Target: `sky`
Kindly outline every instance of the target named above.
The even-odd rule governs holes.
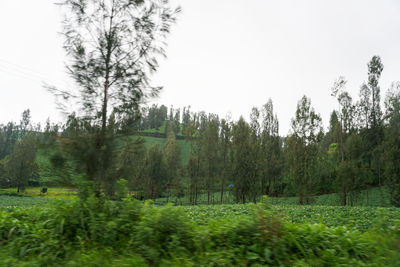
[[[347,89],[356,101],[360,85],[367,80],[367,64],[373,55],[380,55],[384,66],[380,84],[382,100],[391,83],[400,79],[400,1],[394,0],[284,0],[280,1],[254,0],[174,0],[173,3],[181,6],[183,10],[167,41],[167,59],[160,61],[160,68],[153,78],[153,83],[164,87],[160,97],[152,102],[177,107],[190,106],[193,111],[203,110],[224,117],[230,112],[236,121],[242,114],[247,120],[252,107],[260,107],[271,98],[280,123],[280,135],[286,135],[290,128],[290,120],[294,115],[298,101],[304,94],[311,99],[311,104],[322,117],[327,128],[330,114],[337,104],[330,91],[336,77],[343,76],[348,80]],[[59,7],[54,5],[54,1],[0,0],[0,123],[19,120],[23,110],[30,108],[33,121],[43,123],[48,117],[53,121],[62,121],[63,117],[57,109],[52,95],[43,88],[43,82],[54,84],[61,88],[70,88],[72,84],[66,73],[64,63],[66,59],[62,46],[61,25],[62,12]]]

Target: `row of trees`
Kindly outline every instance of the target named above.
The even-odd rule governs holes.
[[[228,190],[233,193],[237,202],[255,201],[260,195],[267,194],[273,196],[298,196],[300,204],[308,203],[313,195],[338,192],[343,205],[354,205],[359,192],[371,186],[388,185],[393,204],[399,205],[400,199],[399,157],[400,143],[400,83],[393,83],[387,92],[384,112],[380,106],[379,78],[384,66],[376,55],[368,64],[368,83],[361,86],[358,100],[354,101],[346,89],[346,81],[342,76],[332,86],[332,96],[338,101],[338,109],[332,112],[328,130],[324,133],[321,118],[311,105],[311,100],[304,96],[299,100],[289,135],[285,137],[279,136],[279,123],[271,100],[261,107],[252,109],[249,123],[242,118],[236,122],[203,112],[194,113],[184,108],[184,120],[179,120],[173,109],[163,122],[168,121],[167,138],[164,147],[158,144],[148,148],[142,138],[133,139],[116,120],[114,114],[108,119],[106,135],[114,137],[105,139],[106,145],[99,150],[107,159],[99,157],[96,134],[102,131],[86,121],[71,115],[65,126],[52,125],[48,121],[44,129],[31,125],[29,109],[23,113],[20,124],[10,123],[1,126],[0,137],[0,180],[3,186],[16,186],[22,189],[28,182],[38,178],[38,167],[35,158],[37,148],[50,148],[48,155],[53,168],[49,171],[55,176],[62,174],[64,183],[73,185],[76,174],[85,173],[86,177],[95,177],[101,171],[113,179],[97,184],[99,193],[103,187],[110,196],[115,190],[115,181],[121,178],[127,179],[129,187],[142,198],[177,197],[188,196],[191,204],[196,204],[200,194],[206,194],[209,203],[223,202]],[[191,148],[187,160],[182,157],[181,148],[176,139],[176,128],[181,128],[184,123],[184,134],[186,145]],[[153,106],[153,111],[164,109]]]
[[[65,174],[83,173],[83,177],[92,184],[96,196],[104,192],[111,197],[115,191],[116,181],[120,178],[128,179],[130,186],[146,197],[181,195],[186,192],[192,204],[196,204],[200,193],[205,192],[209,202],[215,202],[215,192],[220,192],[221,203],[227,188],[233,191],[237,202],[255,201],[258,195],[297,195],[300,203],[307,203],[314,194],[340,192],[343,205],[354,204],[358,191],[369,186],[389,185],[393,203],[400,206],[399,149],[399,83],[393,84],[385,100],[385,113],[381,110],[379,79],[384,68],[379,56],[374,56],[368,64],[368,83],[361,85],[359,99],[355,103],[346,89],[346,80],[339,77],[332,89],[332,95],[338,102],[338,110],[332,112],[328,133],[324,133],[320,115],[311,107],[311,101],[305,95],[298,103],[296,112],[291,124],[291,133],[285,137],[278,136],[279,123],[270,100],[262,108],[253,108],[249,124],[241,117],[236,123],[205,112],[192,113],[186,107],[181,115],[180,110],[168,109],[164,106],[140,109],[145,100],[157,95],[161,88],[150,84],[150,76],[158,69],[158,56],[165,56],[165,39],[181,8],[172,9],[168,0],[154,0],[142,1],[120,0],[100,1],[90,0],[63,0],[59,4],[66,8],[67,17],[63,22],[65,40],[64,47],[71,60],[67,64],[67,70],[78,86],[76,92],[66,92],[51,86],[47,86],[60,102],[58,106],[70,116],[60,135],[54,130],[52,135],[43,135],[47,143],[54,148],[50,160],[51,164]],[[29,135],[12,135],[14,125],[9,125],[3,129],[7,134],[0,148],[0,155],[4,157],[2,172],[7,172],[7,177],[16,177],[15,166],[23,166],[11,162],[19,155],[32,155],[19,152],[32,146]],[[157,145],[147,150],[142,140],[128,141],[122,149],[120,145],[123,136],[129,136],[130,131],[157,128],[167,119],[167,142],[163,149]],[[186,162],[182,161],[175,138],[176,133],[183,134],[190,147],[190,156]],[[26,133],[26,127],[21,123],[19,132]],[[66,107],[77,107],[74,113]]]
[[[368,64],[368,83],[361,86],[358,100],[354,101],[346,89],[346,81],[342,76],[332,86],[332,95],[338,102],[338,109],[332,112],[328,131],[324,132],[320,115],[313,109],[310,99],[304,96],[299,100],[294,118],[292,119],[290,135],[283,137],[279,136],[279,124],[270,99],[262,108],[252,108],[249,124],[242,117],[236,122],[220,119],[214,114],[207,115],[203,112],[190,114],[186,128],[185,139],[190,146],[190,155],[186,165],[176,164],[175,169],[182,165],[181,171],[173,171],[183,177],[183,182],[173,182],[178,180],[170,179],[166,184],[176,187],[183,184],[192,204],[196,204],[199,194],[205,193],[209,202],[216,202],[215,193],[219,191],[221,203],[226,189],[233,191],[237,202],[255,201],[261,194],[297,196],[301,204],[309,203],[313,195],[338,192],[343,205],[354,205],[361,190],[374,186],[388,185],[393,205],[399,205],[400,190],[399,183],[399,119],[400,83],[393,83],[385,99],[385,112],[381,110],[379,79],[384,67],[379,56],[374,56]]]
[[[304,96],[299,100],[294,118],[291,123],[291,133],[285,137],[278,135],[279,123],[270,99],[262,108],[252,108],[249,124],[242,117],[236,122],[219,119],[217,115],[202,112],[189,114],[185,134],[185,140],[190,146],[190,155],[186,163],[169,164],[168,170],[170,177],[164,181],[164,188],[180,188],[179,192],[187,194],[192,204],[196,204],[199,194],[205,193],[209,203],[222,202],[227,189],[233,192],[237,202],[253,201],[262,194],[296,196],[302,204],[309,203],[313,195],[338,192],[343,205],[352,205],[356,203],[358,192],[369,187],[387,185],[390,190],[393,204],[399,205],[398,146],[400,87],[399,83],[393,83],[385,99],[385,113],[380,108],[380,97],[379,78],[383,69],[380,57],[374,56],[368,64],[368,83],[361,86],[359,99],[355,103],[346,89],[346,81],[342,76],[332,86],[332,96],[338,100],[338,109],[332,112],[328,131],[324,132],[321,118],[311,105],[311,100]],[[216,191],[220,193],[219,200],[215,199]],[[167,140],[172,140],[173,131]],[[174,157],[177,162],[180,157]]]

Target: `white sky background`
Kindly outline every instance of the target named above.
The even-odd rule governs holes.
[[[342,74],[348,79],[348,89],[354,100],[358,100],[358,90],[363,81],[367,81],[367,64],[373,55],[380,55],[385,66],[381,79],[381,96],[382,100],[390,83],[400,79],[400,1],[394,0],[350,0],[314,1],[222,0],[173,0],[182,6],[183,10],[168,39],[167,60],[162,60],[160,70],[154,78],[154,84],[165,86],[160,98],[153,102],[176,107],[191,106],[193,111],[201,110],[216,113],[223,117],[231,110],[234,120],[242,115],[247,119],[252,107],[260,107],[271,97],[280,122],[280,135],[286,135],[290,127],[290,120],[294,115],[297,101],[305,94],[310,97],[314,108],[322,115],[324,126],[328,125],[330,112],[338,105],[330,95],[330,89],[335,79]],[[56,109],[53,98],[42,86],[42,81],[55,84],[62,88],[68,88],[70,83],[64,69],[65,60],[60,31],[61,12],[52,0],[0,0],[0,124],[11,120],[19,121],[23,109],[31,108],[32,121],[43,123],[48,116],[53,121],[59,121],[63,119]]]

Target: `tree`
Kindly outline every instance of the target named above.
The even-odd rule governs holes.
[[[249,126],[242,117],[241,117],[237,123],[232,126],[232,151],[233,155],[232,170],[232,174],[234,182],[234,187],[236,202],[244,203],[249,200],[255,200],[258,187],[257,177],[253,175],[256,168],[256,162],[254,160],[251,142],[251,130]]]
[[[11,122],[10,122],[6,124],[8,125],[0,125],[0,159],[2,159],[13,152],[12,151],[14,145],[17,141],[19,137],[19,128],[15,123]]]
[[[262,168],[261,183],[261,193],[264,194],[275,195],[279,192],[278,185],[278,178],[281,172],[281,167],[282,163],[281,156],[281,145],[279,133],[279,123],[277,117],[274,113],[272,100],[270,98],[262,108],[262,122],[261,145],[262,163],[261,170]]]
[[[10,186],[10,182],[7,176],[7,174],[5,166],[5,160],[3,159],[1,160],[0,161],[0,187],[8,187]]]
[[[231,144],[231,140],[232,134],[231,123],[224,119],[222,119],[221,122],[221,126],[219,142],[219,148],[218,150],[220,154],[219,157],[221,159],[220,180],[220,195],[221,193],[220,200],[221,204],[223,203],[224,189],[226,185],[226,183],[230,176],[231,170],[230,158]]]
[[[28,108],[27,110],[23,111],[22,116],[20,123],[20,133],[22,137],[31,127],[31,123],[30,119],[31,119],[30,111]]]
[[[396,82],[398,83],[393,83],[391,87],[388,91],[385,101],[386,111],[385,117],[388,122],[388,127],[386,128],[384,144],[385,151],[384,158],[385,159],[384,170],[386,178],[386,183],[388,186],[390,194],[391,202],[394,206],[400,207],[400,82]]]
[[[186,167],[187,173],[189,177],[189,198],[190,204],[195,205],[197,204],[197,200],[200,189],[200,177],[201,173],[200,162],[200,147],[196,139],[198,135],[199,123],[195,115],[192,120],[187,120],[187,125],[185,129],[185,141],[190,144],[190,153],[188,161]]]
[[[368,65],[368,85],[371,91],[371,107],[372,105],[370,123],[373,129],[375,129],[380,126],[381,119],[382,113],[380,106],[380,93],[379,80],[384,67],[379,56],[373,56]],[[376,135],[375,138],[379,138]]]
[[[178,196],[181,189],[180,171],[181,169],[181,149],[179,145],[176,140],[176,135],[175,137],[174,129],[170,128],[168,133],[166,142],[164,148],[164,156],[166,168],[166,180],[167,198],[167,203],[171,195],[171,191],[174,190],[175,192],[175,196]]]
[[[312,167],[315,163],[316,157],[318,151],[317,146],[321,132],[322,132],[321,117],[314,110],[311,106],[311,101],[304,95],[301,100],[298,102],[295,116],[292,120],[292,132],[287,141],[288,153],[287,153],[290,177],[293,184],[296,188],[297,195],[299,198],[299,203],[303,204],[308,202],[309,197],[312,192],[312,188],[314,181],[314,174],[312,171]]]
[[[337,99],[339,106],[338,112],[339,122],[339,142],[340,146],[341,161],[344,161],[344,146],[346,135],[353,127],[353,118],[354,114],[353,112],[354,108],[352,102],[352,98],[345,89],[345,86],[347,82],[343,77],[339,77],[337,81],[336,80],[332,89],[332,95]]]
[[[166,174],[166,170],[165,163],[162,150],[159,143],[156,143],[155,145],[149,148],[146,159],[146,182],[145,186],[146,192],[146,197],[149,198],[155,199],[156,197],[160,197],[165,188]]]
[[[13,152],[5,160],[5,168],[9,178],[10,178],[12,184],[14,184],[17,188],[17,192],[23,191],[28,183],[29,179],[37,178],[37,166],[35,162],[36,154],[35,140],[33,134],[26,134],[23,138],[14,145]]]
[[[380,91],[379,80],[384,67],[379,56],[373,56],[368,65],[368,85],[371,90],[371,95],[372,99],[371,104],[372,107],[371,112],[371,117],[370,121],[371,127],[371,131],[369,132],[369,136],[371,156],[371,164],[373,168],[375,176],[378,176],[378,184],[381,185],[382,159],[382,147],[381,145],[383,138],[382,112],[380,106]]]
[[[368,129],[370,124],[369,123],[370,120],[372,107],[371,102],[371,91],[369,87],[364,83],[360,88],[359,95],[360,99],[358,103],[357,104],[358,110],[358,114],[359,128],[363,128]]]
[[[205,183],[207,192],[207,203],[210,204],[210,193],[214,204],[214,196],[213,192],[215,189],[215,185],[220,175],[220,161],[218,147],[220,126],[220,122],[218,116],[214,114],[209,114],[209,121],[205,132],[205,136],[206,140],[205,145],[204,154],[206,162],[205,167],[206,165],[206,179]]]
[[[136,117],[140,106],[147,98],[157,95],[161,88],[152,86],[150,82],[150,77],[158,68],[158,56],[165,56],[165,39],[170,29],[171,24],[175,22],[176,16],[180,9],[171,9],[168,0],[108,0],[104,1],[90,0],[61,0],[60,5],[66,8],[67,12],[63,24],[65,41],[64,48],[71,59],[67,65],[67,70],[79,88],[77,93],[62,91],[54,87],[48,87],[55,95],[61,97],[60,108],[66,109],[66,103],[75,103],[80,109],[75,112],[75,118],[87,121],[86,125],[91,127],[89,138],[83,141],[93,143],[93,155],[98,156],[91,158],[95,163],[84,162],[98,168],[87,175],[90,179],[102,184],[108,188],[115,182],[113,177],[108,175],[108,170],[111,166],[109,153],[112,148],[115,129],[111,129],[109,124],[112,120],[128,121]],[[112,190],[106,190],[107,194],[113,194]],[[71,100],[67,102],[62,100]]]
[[[363,180],[361,179],[365,176],[364,169],[362,158],[363,147],[361,138],[358,134],[354,133],[349,135],[344,145],[344,151],[346,156],[345,160],[340,162],[338,166],[338,178],[337,180],[338,192],[341,198],[342,205],[348,205],[350,200],[350,205],[354,205],[356,200],[357,194],[362,188],[363,184]]]
[[[119,156],[118,165],[118,177],[122,178],[127,180],[129,188],[131,188],[142,192],[144,188],[144,182],[143,184],[144,177],[146,154],[145,140],[140,137],[134,140],[128,139],[123,147]]]

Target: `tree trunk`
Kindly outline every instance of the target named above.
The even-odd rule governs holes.
[[[224,188],[224,179],[222,179],[221,182],[221,192],[220,199],[220,203],[223,204],[223,200]]]

